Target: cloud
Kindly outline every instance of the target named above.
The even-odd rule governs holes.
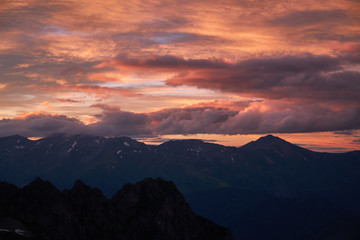
[[[112,60],[108,62],[105,62],[103,66],[110,66],[117,67],[120,69],[125,68],[144,69],[142,70],[150,69],[148,70],[155,69],[163,71],[169,70],[170,71],[185,69],[214,69],[227,67],[227,64],[219,60],[197,59],[186,59],[179,57],[171,55],[160,55],[158,56],[154,55],[150,56],[134,57],[124,54],[120,54]]]
[[[116,95],[120,95],[128,97],[134,97],[139,96],[141,95],[130,89],[115,87],[117,88],[103,87],[95,85],[76,84],[74,85],[63,85],[57,86],[53,88],[49,88],[49,89],[59,91],[67,91],[83,92],[89,95],[95,95],[103,98],[110,97]]]
[[[237,111],[226,109],[209,107],[195,108],[169,109],[148,114],[150,115],[156,134],[187,134],[204,133],[227,134],[255,134],[278,133],[313,132],[322,131],[331,131],[352,129],[356,129],[360,128],[360,124],[358,120],[360,116],[360,108],[358,107],[337,110],[333,110],[327,107],[318,104],[297,106],[275,102],[253,102],[249,106]]]
[[[89,133],[96,135],[107,136],[122,136],[145,135],[151,135],[152,131],[149,127],[148,117],[146,114],[129,112],[118,110],[105,110],[99,117],[99,122],[89,125],[88,124],[88,129]]]
[[[349,17],[347,12],[343,10],[339,9],[335,9],[331,10],[311,10],[295,11],[291,12],[279,17],[277,17],[268,21],[269,24],[277,26],[291,27],[291,28],[295,27],[310,26],[320,24],[327,24],[329,25],[343,23],[349,20]]]
[[[37,113],[29,113],[19,117],[11,119],[4,119],[0,120],[0,137],[8,136],[17,134],[27,137],[45,137],[57,133],[63,133],[72,135],[75,134],[81,134],[83,133],[102,136],[123,136],[146,135],[151,135],[151,130],[149,127],[148,116],[145,114],[140,114],[113,109],[109,108],[97,117],[99,121],[98,122],[87,125],[80,121],[74,118],[70,118],[64,115],[53,115],[39,112]]]
[[[236,93],[242,96],[269,99],[288,99],[299,102],[330,101],[342,103],[347,102],[354,104],[360,100],[358,79],[360,79],[359,71],[345,70],[344,67],[349,61],[354,62],[355,57],[348,54],[337,56],[304,54],[300,55],[287,55],[272,57],[254,58],[233,63],[218,59],[186,59],[168,55],[137,58],[126,55],[119,55],[113,60],[106,63],[107,67],[112,66],[122,70],[130,69],[138,71],[149,72],[171,72],[177,75],[167,80],[167,86],[174,87],[184,85],[219,91]]]
[[[30,30],[40,29],[42,25],[41,23],[47,19],[53,14],[59,11],[64,9],[65,7],[58,4],[46,3],[38,1],[34,1],[33,3],[25,3],[27,2],[19,3],[8,3],[6,7],[8,8],[7,11],[2,12],[2,15],[0,23],[0,31],[8,31],[14,29],[20,29],[24,31]]]
[[[260,106],[252,108],[245,112],[241,112],[222,125],[219,131],[228,134],[232,134],[243,133],[247,134],[256,133],[260,134],[269,133],[297,133],[329,131],[356,129],[360,128],[360,124],[357,120],[360,116],[360,108],[357,107],[338,110],[333,110],[324,106],[318,105],[309,105],[292,107],[290,105],[274,108],[276,107],[271,107],[263,111]]]
[[[356,132],[352,130],[347,130],[345,131],[335,131],[334,134],[339,135],[344,135],[351,136],[356,135]]]
[[[237,93],[241,96],[252,97],[256,97],[268,99],[291,99],[305,102],[322,100],[349,101],[354,103],[360,99],[358,84],[360,73],[348,71],[339,71],[341,68],[339,59],[326,56],[314,56],[311,55],[303,57],[289,56],[276,57],[264,59],[252,59],[222,68],[183,72],[167,81],[167,85],[176,86],[184,85],[221,91]]]
[[[150,113],[149,115],[152,125],[156,134],[182,134],[205,133],[213,133],[217,132],[221,125],[229,119],[237,114],[237,112],[222,108],[206,107],[197,107],[199,108],[187,107],[189,108],[170,109],[166,109],[156,112]]]
[[[1,137],[18,134],[27,137],[45,137],[51,135],[55,133],[60,133],[77,134],[82,133],[86,131],[85,127],[83,123],[76,119],[67,117],[63,115],[53,115],[38,113],[36,113],[13,119],[4,119],[0,120],[0,135]]]
[[[59,102],[72,103],[79,103],[82,102],[77,100],[71,99],[57,98],[56,98]]]
[[[333,109],[327,105],[317,104],[292,105],[275,101],[268,101],[258,102],[233,103],[233,108],[229,102],[227,108],[217,107],[211,102],[198,105],[181,108],[170,108],[148,113],[138,113],[123,111],[118,108],[101,104],[92,106],[104,110],[101,114],[96,115],[97,122],[86,125],[81,121],[61,115],[52,115],[41,113],[29,114],[13,119],[6,119],[0,120],[0,126],[1,136],[18,134],[30,137],[34,136],[38,137],[50,135],[57,132],[70,134],[83,133],[105,136],[148,136],[170,134],[196,134],[200,133],[219,134],[256,134],[279,133],[298,133],[332,131],[346,131],[360,128],[360,110],[359,106],[339,109]]]
[[[120,108],[117,106],[112,106],[105,104],[93,104],[95,105],[91,105],[90,107],[99,108],[105,111],[111,112],[112,111],[120,111]]]

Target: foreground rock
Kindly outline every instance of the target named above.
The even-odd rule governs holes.
[[[22,189],[4,182],[0,183],[0,239],[50,239],[54,240],[79,239],[96,240],[117,239],[132,240],[143,239],[174,240],[179,239],[210,240],[233,239],[229,230],[219,226],[204,218],[197,216],[191,209],[173,183],[162,180],[149,178],[133,185],[127,183],[112,199],[107,199],[100,190],[91,188],[80,181],[76,182],[71,190],[58,191],[50,182],[37,179]]]

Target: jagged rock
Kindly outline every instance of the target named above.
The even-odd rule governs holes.
[[[173,183],[159,179],[148,178],[134,185],[127,184],[111,199],[107,199],[100,190],[91,188],[77,180],[72,189],[61,191],[57,190],[51,183],[38,178],[22,189],[4,182],[0,183],[0,239],[22,239],[26,238],[48,240],[71,240],[75,239],[96,240],[100,239],[143,240],[149,239],[168,240],[194,239],[199,240],[231,240],[232,236],[230,230],[219,226],[204,218],[197,216],[191,209]],[[8,227],[11,221],[16,221],[18,228]]]

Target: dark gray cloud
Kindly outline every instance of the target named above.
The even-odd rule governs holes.
[[[78,120],[73,118],[69,118],[65,116],[61,115],[33,114],[27,117],[14,119],[4,119],[0,120],[0,136],[6,136],[18,134],[27,137],[43,137],[51,135],[55,133],[63,133],[72,134],[85,133],[86,131],[84,124]]]
[[[35,114],[14,119],[4,119],[0,120],[0,137],[14,135],[16,134],[28,137],[45,137],[56,133],[75,134],[79,134],[83,133],[102,136],[123,136],[146,135],[151,135],[151,130],[149,127],[148,115],[144,114],[140,114],[118,110],[107,110],[98,116],[99,122],[93,124],[87,125],[76,119],[67,117],[63,115]]]
[[[115,66],[122,67],[120,66],[125,66],[129,67],[147,69],[145,68],[166,69],[172,70],[189,69],[209,69],[226,68],[231,66],[220,60],[196,59],[184,59],[176,56],[170,55],[155,56],[138,58],[132,58],[127,55],[121,54],[115,58]]]
[[[197,108],[169,109],[156,112],[150,114],[150,119],[155,122],[153,131],[157,134],[186,134],[205,133],[228,134],[254,134],[277,133],[313,132],[322,131],[332,131],[339,130],[356,129],[360,128],[360,124],[358,120],[360,116],[360,108],[358,107],[336,110],[316,104],[291,107],[291,105],[273,106],[269,104],[266,111],[262,110],[260,106],[254,107],[239,111],[232,111],[228,109],[216,108],[209,107]]]
[[[285,133],[308,132],[330,131],[354,129],[360,129],[360,124],[358,120],[360,116],[360,108],[358,107],[336,110],[319,105],[310,105],[308,106],[298,106],[294,107],[288,106],[288,109],[284,106],[279,109],[274,108],[264,112],[256,109],[242,113],[241,112],[223,124],[219,130],[219,132],[230,134],[245,133],[256,133],[260,134],[269,133]]]
[[[99,117],[99,122],[87,126],[89,133],[94,135],[111,136],[122,136],[145,135],[152,135],[152,130],[150,129],[148,117],[146,114],[129,112],[118,110],[107,110],[102,113]]]
[[[195,71],[183,71],[177,76],[167,81],[167,85],[174,86],[185,85],[221,91],[238,93],[239,95],[269,99],[291,99],[302,102],[317,101],[330,101],[341,104],[345,102],[350,102],[354,104],[360,101],[360,73],[353,71],[343,71],[342,64],[349,60],[344,57],[317,56],[308,54],[301,56],[286,56],[266,58],[252,59],[240,62],[236,64],[231,64],[212,62],[204,63],[200,61],[203,68]],[[179,62],[183,66],[190,62],[184,60]],[[172,63],[171,67],[176,67],[176,63]],[[218,67],[210,67],[215,64]]]
[[[160,134],[181,134],[204,133],[215,133],[221,126],[225,122],[230,118],[236,115],[237,112],[222,108],[204,107],[200,107],[198,108],[187,108],[165,109],[164,110],[152,113],[149,116],[153,124],[155,133]]]

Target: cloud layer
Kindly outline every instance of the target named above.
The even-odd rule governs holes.
[[[30,114],[20,118],[0,120],[0,136],[5,136],[17,134],[29,137],[42,137],[61,132],[70,134],[83,133],[105,136],[143,136],[173,134],[197,134],[201,133],[220,134],[255,134],[278,133],[297,133],[359,129],[360,109],[355,107],[342,109],[332,109],[315,104],[311,104],[304,106],[291,107],[287,105],[271,104],[267,105],[261,102],[244,103],[241,110],[232,110],[228,108],[212,107],[210,102],[207,106],[197,106],[184,108],[166,109],[159,111],[147,113],[134,113],[104,106],[102,114],[97,115],[97,122],[86,125],[81,121],[61,115],[38,114]]]

